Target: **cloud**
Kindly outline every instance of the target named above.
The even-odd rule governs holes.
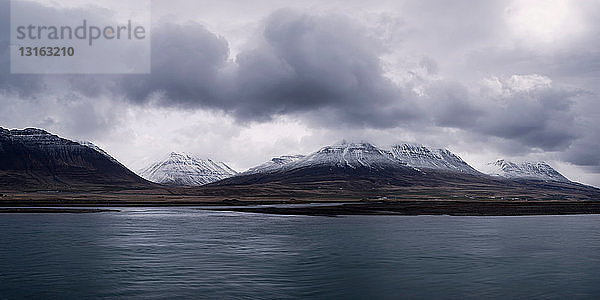
[[[583,93],[578,90],[571,90],[552,87],[550,78],[534,74],[532,75],[515,75],[500,81],[502,94],[490,95],[486,102],[488,111],[479,119],[476,130],[488,134],[517,141],[527,146],[548,151],[563,150],[577,137],[575,114],[572,108],[575,98]]]
[[[10,75],[10,0],[0,0],[0,90],[9,90],[14,93],[18,93],[25,96],[29,96],[36,92],[41,90],[44,86],[40,76],[32,75]]]
[[[221,107],[223,99],[220,83],[219,73],[221,69],[225,67],[229,54],[229,48],[226,40],[210,32],[204,27],[195,23],[189,23],[185,25],[163,23],[154,28],[152,39],[152,73],[147,75],[128,75],[121,78],[116,86],[124,95],[128,99],[135,102],[147,101],[155,93],[161,93],[162,105],[171,105],[189,107]]]
[[[107,98],[89,98],[75,92],[65,91],[61,93],[53,93],[47,96],[38,95],[34,98],[23,98],[20,94],[0,92],[0,126],[15,128],[40,127],[71,138],[87,140],[101,138],[107,135],[125,121],[125,113],[128,106],[124,103],[117,103]]]
[[[597,173],[600,173],[600,145],[594,142],[590,138],[585,140],[577,141],[563,153],[562,158],[566,161],[580,166],[591,167],[592,170]]]
[[[525,147],[547,151],[565,150],[578,136],[575,112],[572,108],[575,98],[582,94],[582,91],[553,87],[549,78],[536,74],[530,75],[514,75],[507,78],[492,78],[482,81],[477,89],[466,96],[456,96],[449,110],[444,111],[446,117],[454,122],[461,121],[457,124],[447,123],[439,123],[484,135],[493,136],[516,142]]]
[[[271,115],[301,113],[309,111],[326,111],[331,117],[344,126],[394,126],[411,114],[403,105],[406,101],[399,88],[383,75],[381,63],[379,58],[384,50],[380,42],[368,36],[364,29],[345,17],[337,16],[314,16],[287,11],[279,11],[268,18],[264,31],[263,39],[255,49],[240,53],[237,59],[239,68],[234,81],[238,88],[236,92],[241,101],[234,114],[242,118],[251,118],[255,116],[267,118]]]
[[[590,132],[599,125],[596,108],[597,88],[596,69],[598,38],[590,36],[571,39],[573,44],[546,48],[542,51],[513,42],[506,30],[505,1],[484,2],[460,1],[449,7],[438,2],[417,2],[402,3],[404,11],[389,22],[402,28],[392,34],[373,34],[372,29],[349,16],[327,13],[311,13],[300,10],[277,10],[251,26],[259,29],[254,39],[244,44],[236,41],[235,57],[231,54],[230,41],[198,23],[183,21],[176,23],[162,20],[154,23],[152,39],[152,73],[147,75],[96,75],[74,76],[10,75],[7,53],[0,56],[0,90],[10,97],[0,115],[5,120],[21,124],[12,115],[27,114],[21,119],[58,128],[74,127],[67,132],[78,135],[96,134],[127,116],[107,107],[112,103],[120,109],[150,107],[154,109],[177,109],[198,117],[197,111],[211,112],[237,124],[232,127],[256,126],[284,118],[298,120],[312,132],[329,132],[323,136],[366,135],[374,132],[387,138],[398,132],[423,140],[434,140],[439,144],[458,144],[473,141],[490,142],[507,155],[558,151],[565,161],[584,166],[599,166],[599,137]],[[70,90],[80,99],[62,98],[42,107],[37,112],[24,112],[40,100],[64,95]],[[9,9],[0,11],[0,20],[7,24]],[[386,65],[385,56],[392,56],[399,64]],[[0,34],[0,43],[7,44],[6,34]],[[384,39],[392,36],[393,43]],[[61,105],[61,110],[51,105]]]
[[[339,16],[315,16],[284,10],[273,13],[265,22],[262,34],[252,48],[240,52],[234,60],[228,60],[228,45],[226,40],[211,33],[202,26],[195,24],[178,25],[162,24],[153,31],[152,75],[128,76],[121,80],[118,86],[127,98],[135,102],[148,101],[156,94],[160,95],[159,105],[218,109],[234,115],[240,121],[265,121],[281,115],[303,113],[311,111],[327,111],[339,124],[357,126],[393,126],[409,115],[410,110],[403,106],[402,92],[383,73],[379,58],[384,50],[378,41],[369,37],[366,31],[350,19]]]

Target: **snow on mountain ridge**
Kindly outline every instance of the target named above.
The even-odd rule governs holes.
[[[9,130],[7,129],[1,128],[0,133],[7,136],[24,141],[35,144],[41,147],[54,147],[52,148],[68,146],[79,145],[79,144],[69,140],[63,139],[44,130],[36,128],[14,129]]]
[[[92,149],[98,152],[106,157],[110,160],[118,164],[123,166],[122,164],[110,155],[105,151],[96,145],[89,141],[76,141],[80,144],[87,147]]]
[[[150,181],[163,184],[174,185],[203,185],[236,175],[238,173],[222,162],[215,162],[210,159],[202,159],[192,154],[172,152],[154,163],[138,172],[140,176]]]
[[[367,142],[352,142],[342,141],[342,142],[329,146],[322,147],[321,149],[292,164],[291,167],[305,167],[313,165],[323,165],[339,167],[349,167],[355,169],[360,167],[364,167],[374,169],[380,169],[388,167],[392,167],[405,166],[393,157],[389,151],[381,149]]]
[[[485,172],[490,175],[495,176],[514,179],[519,178],[527,179],[546,180],[564,182],[571,182],[557,171],[544,162],[527,162],[517,163],[501,159],[496,160],[496,161],[488,163]]]
[[[384,149],[367,142],[349,142],[344,140],[332,145],[323,147],[317,151],[306,156],[298,155],[290,159],[285,157],[275,158],[264,164],[251,169],[243,174],[251,174],[265,172],[272,172],[313,166],[346,167],[354,169],[358,168],[381,169],[388,168],[411,167],[418,170],[427,169],[445,170],[464,173],[475,174],[481,174],[456,155],[445,149],[434,149],[418,144],[404,143],[395,145],[388,149]]]
[[[269,173],[275,172],[279,170],[284,166],[301,159],[305,157],[304,155],[285,155],[273,158],[269,161],[258,166],[249,169],[248,171],[244,172],[244,174]]]
[[[404,143],[400,144],[394,145],[391,148],[391,152],[394,157],[406,163],[407,165],[417,169],[424,168],[453,171],[457,172],[473,174],[478,174],[479,172],[473,168],[460,158],[460,157],[446,149],[434,148],[428,147],[420,144],[408,143]]]

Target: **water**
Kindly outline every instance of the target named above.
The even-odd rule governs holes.
[[[440,298],[454,299],[509,298],[600,298],[600,215],[512,217],[386,216],[352,216],[339,218],[271,215],[202,211],[190,208],[125,208],[118,213],[82,214],[0,214],[0,299],[29,298],[172,298],[176,296],[188,298]]]

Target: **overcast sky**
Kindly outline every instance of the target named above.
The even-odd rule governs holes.
[[[600,187],[600,76],[600,26],[596,26],[600,8],[599,1],[422,1],[283,1],[279,0],[229,1],[156,0],[152,2],[152,73],[148,75],[10,75],[9,49],[9,1],[0,0],[0,54],[0,126],[11,128],[40,127],[70,139],[93,141],[135,171],[152,159],[172,151],[185,151],[225,162],[237,170],[243,170],[280,155],[312,152],[342,139],[370,141],[381,146],[406,141],[448,148],[476,168],[498,158],[546,161],[570,179]],[[36,4],[59,19],[69,14],[69,8],[54,1],[36,0]]]

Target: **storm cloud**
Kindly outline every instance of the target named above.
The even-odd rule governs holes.
[[[24,101],[73,92],[72,106],[68,97],[58,102],[75,110],[83,110],[77,103],[92,103],[94,98],[126,106],[213,112],[224,115],[241,125],[266,123],[283,118],[298,120],[314,131],[329,131],[341,135],[347,130],[402,130],[444,139],[439,144],[452,145],[457,141],[494,140],[505,155],[525,155],[529,153],[555,153],[563,161],[600,170],[600,140],[594,130],[600,124],[597,100],[600,69],[598,65],[600,39],[590,11],[599,6],[589,2],[582,2],[578,22],[590,28],[586,31],[570,23],[558,27],[549,22],[545,28],[531,25],[519,15],[527,12],[521,3],[456,1],[450,7],[442,2],[403,1],[394,8],[395,14],[375,12],[376,16],[350,15],[342,11],[313,12],[306,9],[284,9],[270,10],[253,23],[252,31],[244,42],[233,42],[209,26],[190,20],[174,22],[164,18],[155,22],[152,31],[152,73],[144,75],[94,75],[76,76],[10,75],[7,52],[0,57],[0,88],[4,94]],[[80,130],[114,126],[109,118],[122,118],[121,114],[95,103],[93,109],[79,115],[91,122]],[[6,25],[9,9],[2,9],[0,18]],[[8,45],[7,31],[0,34],[0,43]],[[0,111],[0,118],[9,119],[8,110]],[[55,8],[55,17],[61,18],[61,9]],[[20,107],[9,104],[14,114]],[[455,132],[455,136],[443,135],[447,131]],[[382,1],[382,7],[394,6]],[[58,111],[48,108],[41,111]]]
[[[193,108],[214,108],[231,114],[241,121],[264,121],[280,115],[303,113],[314,111],[327,111],[340,123],[347,125],[392,127],[413,114],[400,89],[384,76],[379,58],[384,50],[380,41],[368,36],[367,32],[349,19],[341,16],[313,16],[285,10],[271,14],[265,21],[260,38],[233,59],[229,59],[229,50],[227,41],[197,24],[186,24],[182,25],[162,24],[153,31],[152,74],[146,75],[128,76],[119,80],[119,90],[131,101],[138,102],[155,101],[160,105]]]
[[[444,127],[458,128],[480,134],[493,136],[514,141],[526,147],[536,148],[548,151],[562,150],[568,147],[572,141],[578,137],[578,133],[576,129],[576,115],[572,108],[575,98],[585,93],[579,90],[562,89],[553,87],[550,78],[534,74],[530,75],[516,75],[506,78],[490,78],[483,80],[470,91],[465,87],[458,84],[436,83],[427,89],[431,94],[426,97],[435,124]]]

